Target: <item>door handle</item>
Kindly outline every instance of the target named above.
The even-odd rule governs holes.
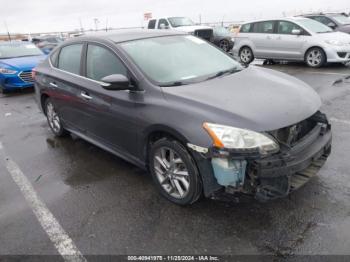
[[[265,37],[270,40],[272,38],[269,36]]]
[[[82,92],[81,91],[81,95],[84,99],[89,100],[91,100],[93,98],[87,94],[88,93]]]
[[[55,82],[50,82],[49,85],[55,88],[59,87],[58,86]]]

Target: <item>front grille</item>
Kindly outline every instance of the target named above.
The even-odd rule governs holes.
[[[313,130],[318,123],[328,124],[328,122],[326,118],[322,113],[318,112],[317,113],[310,117],[294,125],[283,128],[273,131],[269,132],[280,144],[284,144],[289,146],[293,146],[304,137],[311,131]]]
[[[198,30],[195,30],[194,35],[209,41],[212,39],[213,34],[213,30],[211,29],[202,29]]]
[[[24,82],[31,83],[35,82],[33,80],[31,71],[24,71],[20,73],[19,75],[20,79]]]

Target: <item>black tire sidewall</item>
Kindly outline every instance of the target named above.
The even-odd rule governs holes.
[[[251,63],[252,63],[255,58],[254,59],[254,54],[251,48],[247,46],[245,46],[241,48],[239,52],[239,58],[241,62],[242,63],[247,65]],[[245,49],[249,50],[251,54],[251,59],[247,62],[243,62],[241,59],[241,54],[244,49],[245,51]]]
[[[312,68],[319,68],[323,66],[326,62],[326,55],[324,51],[320,48],[315,47],[310,49],[306,52],[305,57],[305,62],[307,65],[308,66]],[[315,51],[313,50],[317,50],[321,52],[322,56],[322,60],[320,64],[316,66],[310,65],[308,62],[307,58],[310,52]]]
[[[47,113],[47,107],[50,102],[53,106],[55,109],[55,105],[50,98],[47,98],[45,101],[45,113],[47,120],[49,126],[51,130],[55,136],[60,137],[66,135],[67,132],[66,131],[63,127],[63,125],[60,116],[58,115],[60,123],[60,130],[57,132],[51,127]],[[58,114],[57,110],[56,113]]]
[[[198,200],[202,193],[202,185],[198,170],[194,161],[190,154],[187,151],[180,143],[174,140],[164,138],[159,140],[152,145],[151,146],[149,154],[149,167],[152,178],[157,188],[163,197],[176,204],[181,205],[188,205],[193,203]],[[178,199],[171,196],[164,190],[157,177],[154,170],[154,156],[157,149],[162,147],[167,147],[175,151],[178,155],[183,161],[187,168],[189,175],[190,183],[190,187],[188,195],[182,199]]]
[[[224,39],[219,42],[219,46],[223,51],[228,52],[229,50],[229,42],[225,39]],[[226,43],[227,45],[227,50],[224,50],[221,46],[222,43]]]

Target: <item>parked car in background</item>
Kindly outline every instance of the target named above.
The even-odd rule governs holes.
[[[350,35],[342,32],[335,32],[330,28],[321,23],[311,19],[302,17],[287,18],[268,20],[250,22],[242,25],[239,32],[235,38],[235,44],[233,50],[234,55],[239,57],[243,63],[248,64],[252,62],[255,58],[292,61],[304,61],[309,67],[320,67],[327,63],[346,63],[350,62]]]
[[[233,48],[234,42],[233,34],[227,29],[224,27],[214,27],[213,30],[213,43],[219,47],[226,52],[228,52]]]
[[[211,42],[212,40],[213,42],[213,31],[212,27],[206,26],[196,25],[190,18],[186,17],[162,17],[164,18],[152,19],[150,20],[148,24],[148,29],[171,29],[189,33],[190,34],[197,36]]]
[[[52,132],[58,137],[70,132],[150,172],[156,187],[164,197],[177,204],[186,205],[196,201],[203,195],[214,198],[221,193],[233,194],[240,193],[252,195],[262,201],[283,197],[305,184],[322,167],[331,151],[331,129],[326,116],[320,112],[321,100],[311,87],[297,79],[277,71],[256,67],[243,68],[234,58],[203,40],[183,32],[166,30],[136,30],[72,39],[58,47],[47,59],[36,68],[35,85],[37,102],[46,116]]]
[[[34,37],[32,40],[33,43],[42,50],[45,54],[49,54],[56,46],[62,42],[63,42],[63,39],[59,37],[55,36],[41,36],[39,37]]]
[[[40,61],[44,60],[46,56],[43,53],[43,52],[34,45],[30,43],[22,42],[0,42],[0,88],[3,93],[16,89],[21,89],[33,86],[32,70]]]
[[[338,31],[350,34],[350,19],[347,14],[343,13],[320,13],[318,14],[311,14],[303,15],[303,16],[317,21],[325,25],[326,25],[336,31]]]

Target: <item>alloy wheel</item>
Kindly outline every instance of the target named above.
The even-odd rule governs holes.
[[[46,107],[46,111],[49,124],[51,128],[55,133],[59,133],[61,129],[61,125],[59,117],[52,103],[50,102],[48,102]]]
[[[244,48],[241,50],[240,57],[241,61],[244,63],[250,63],[252,59],[253,56],[252,51],[248,48]]]
[[[190,189],[190,179],[189,175],[188,170],[184,162],[181,158],[173,149],[166,147],[161,147],[155,152],[154,159],[154,167],[156,176],[160,184],[166,193],[173,197],[177,199],[181,199],[185,198],[188,194]]]
[[[314,49],[309,52],[307,56],[307,63],[311,66],[316,67],[320,65],[322,63],[323,55],[321,51],[317,49]]]
[[[226,40],[222,40],[222,42],[221,40],[219,46],[223,51],[228,52],[229,48],[229,44]]]

